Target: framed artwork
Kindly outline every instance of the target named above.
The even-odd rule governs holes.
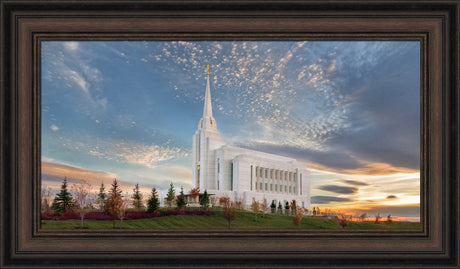
[[[149,210],[161,217],[167,214],[214,214],[198,218],[200,224],[172,221],[168,218],[143,220],[142,227],[135,221],[125,222],[125,228],[132,227],[148,229],[195,228],[228,228],[220,215],[221,200],[227,198],[239,210],[233,227],[256,229],[297,228],[292,222],[295,212],[306,216],[300,228],[339,228],[420,229],[420,69],[421,49],[419,40],[289,41],[45,41],[40,44],[41,141],[42,228],[73,228],[67,218],[73,214],[54,215],[52,200],[60,191],[64,178],[74,201],[82,215],[90,220],[86,228],[111,228],[110,217],[103,211],[113,193],[111,185],[115,177],[122,193],[123,207],[117,217],[144,216],[151,190],[155,189],[158,206]],[[75,184],[83,179],[88,190],[77,192]],[[73,212],[74,226],[79,227],[80,214]],[[207,206],[200,205],[204,192],[209,196]],[[95,218],[107,217],[107,222],[91,222]],[[250,215],[255,215],[249,222],[243,220]],[[171,201],[165,197],[172,192]]]
[[[352,3],[303,1],[283,2],[195,2],[190,4],[151,1],[137,2],[33,2],[2,1],[2,93],[1,97],[2,185],[1,266],[5,268],[22,267],[131,267],[312,267],[447,267],[458,266],[458,133],[458,87],[459,3],[455,1],[437,2],[356,2]],[[212,212],[198,205],[205,192],[210,195],[208,206],[220,207],[223,197],[249,211],[264,200],[282,205],[266,215],[288,219],[291,226],[264,226],[263,215],[251,222],[234,222],[232,227],[167,226],[150,228],[130,226],[130,220],[125,220],[123,229],[108,227],[66,228],[55,215],[43,222],[43,186],[49,187],[54,198],[64,178],[77,190],[78,179],[85,179],[95,196],[102,182],[109,190],[113,178],[117,178],[127,203],[134,206],[136,184],[146,203],[152,188],[157,188],[160,207],[168,207],[168,187],[175,186],[174,200],[187,199],[185,205],[197,204],[199,212]],[[296,208],[306,215],[303,219],[325,217],[319,227],[295,227]],[[346,227],[339,223],[349,216],[368,218],[369,226]],[[373,226],[379,216],[381,222],[405,222],[408,226]]]

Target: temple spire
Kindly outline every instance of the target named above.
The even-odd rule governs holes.
[[[210,92],[209,71],[209,64],[207,64],[207,82],[206,87],[205,98],[203,114],[203,119],[208,120],[213,120],[212,111],[211,96]]]

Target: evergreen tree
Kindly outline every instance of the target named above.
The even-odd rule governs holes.
[[[173,201],[174,203],[175,195],[175,191],[172,181],[170,184],[170,187],[167,194],[166,199],[165,199],[168,206],[168,207],[172,207]]]
[[[158,197],[157,191],[156,188],[152,188],[152,192],[150,197],[147,202],[148,208],[147,207],[147,212],[152,213],[157,210],[158,210],[160,203]]]
[[[270,206],[271,209],[271,213],[274,214],[276,209],[276,205],[274,200],[272,200],[272,202]]]
[[[281,214],[282,212],[283,207],[282,206],[279,200],[278,209],[278,214]]]
[[[178,195],[177,203],[177,207],[180,209],[185,207],[186,205],[186,200],[183,190],[182,186],[181,189],[179,197]]]
[[[62,213],[68,210],[73,210],[75,207],[75,202],[71,194],[67,189],[67,178],[65,177],[61,186],[61,192],[57,193],[55,197],[52,205],[52,209],[56,211],[58,213]]]
[[[99,205],[101,210],[103,210],[107,195],[105,192],[105,187],[103,183],[102,181],[97,200],[97,202]]]
[[[200,200],[200,204],[203,209],[207,209],[209,206],[209,194],[208,196],[206,189],[203,195]]]
[[[109,197],[104,205],[105,212],[109,215],[113,216],[113,228],[115,228],[115,221],[118,214],[119,213],[122,206],[122,192],[120,187],[116,179],[115,178],[112,184],[112,188],[110,192],[110,196]]]
[[[138,210],[142,208],[143,207],[142,200],[142,195],[139,190],[139,186],[138,182],[135,186],[134,190],[133,188],[134,194],[132,196],[133,201],[133,205],[136,210]]]

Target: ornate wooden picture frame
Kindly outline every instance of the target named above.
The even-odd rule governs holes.
[[[400,267],[411,268],[427,267],[458,268],[459,264],[459,147],[458,140],[459,114],[459,21],[460,5],[458,1],[371,1],[365,2],[279,1],[198,1],[189,3],[162,1],[26,1],[4,0],[0,2],[1,14],[1,158],[1,268],[11,268],[122,267],[148,268],[153,267],[245,267],[307,267],[330,268],[362,266],[368,268]],[[111,230],[63,231],[40,230],[40,84],[40,42],[46,40],[419,40],[421,49],[421,229],[407,231],[315,230],[303,232],[295,231],[194,231],[188,230],[171,231]]]

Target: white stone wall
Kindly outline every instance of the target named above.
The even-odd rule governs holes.
[[[219,181],[219,190],[212,190],[217,195],[231,191],[235,194],[235,198],[242,198],[245,206],[250,206],[253,198],[262,203],[264,196],[270,204],[272,200],[281,201],[283,205],[287,201],[296,200],[298,205],[301,206],[303,202],[305,208],[310,208],[310,187],[309,174],[305,164],[298,162],[294,159],[284,157],[230,146],[224,146],[216,150],[215,157],[220,163],[220,173],[216,174]],[[233,190],[231,187],[231,170],[233,162]],[[263,169],[263,176],[260,176],[260,172],[256,172],[256,168]],[[302,174],[302,190],[300,190],[300,174]],[[291,181],[284,176],[291,173]],[[251,165],[252,167],[252,189],[251,186]],[[260,191],[260,183],[262,183],[264,188]],[[265,170],[267,170],[268,179],[265,176]],[[287,186],[291,186],[291,193],[287,187]],[[268,190],[264,190],[267,183]]]
[[[192,152],[193,172],[193,187],[197,187],[201,190],[210,189],[216,189],[216,174],[215,170],[216,162],[215,149],[225,145],[225,142],[217,129],[213,128],[199,128],[193,137]],[[197,168],[198,164],[200,167],[200,171],[198,176]]]

